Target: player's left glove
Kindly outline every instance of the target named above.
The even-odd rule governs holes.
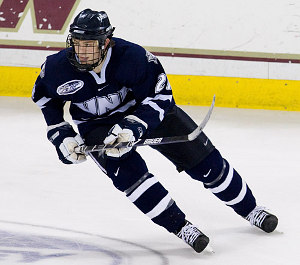
[[[129,115],[124,118],[120,123],[116,124],[109,130],[108,135],[104,140],[104,144],[108,145],[109,144],[114,144],[122,142],[129,142],[134,141],[140,138],[146,131],[148,126],[146,123],[135,116]],[[107,156],[115,158],[119,158],[129,153],[132,149],[132,147],[126,147],[124,148],[114,148],[108,149],[104,152],[108,155]]]

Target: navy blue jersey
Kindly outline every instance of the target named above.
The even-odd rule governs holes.
[[[169,83],[164,70],[158,59],[153,55],[140,46],[118,38],[113,38],[115,45],[109,49],[100,74],[96,74],[94,71],[86,72],[79,72],[70,64],[66,56],[66,49],[47,57],[46,61],[42,66],[41,72],[37,79],[33,89],[32,98],[35,103],[40,107],[44,115],[47,125],[53,125],[58,124],[64,121],[63,110],[66,102],[70,101],[70,113],[74,122],[78,127],[80,134],[84,135],[89,131],[100,125],[113,125],[128,115],[134,115],[148,124],[148,130],[156,128],[163,119],[166,112],[175,105],[172,94],[171,87]]]

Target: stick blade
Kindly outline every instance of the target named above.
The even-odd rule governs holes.
[[[196,139],[203,130],[207,123],[210,118],[211,115],[215,104],[215,96],[214,94],[213,99],[211,105],[208,112],[207,113],[205,117],[198,127],[192,132],[188,135],[188,140],[190,141],[194,141],[192,140]]]

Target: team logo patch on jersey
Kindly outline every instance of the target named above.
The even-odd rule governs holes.
[[[57,93],[60,95],[64,95],[73,94],[79,90],[84,86],[84,82],[81,80],[72,80],[60,85],[57,89]]]
[[[155,62],[153,63],[158,64],[157,59],[153,54],[148,51],[146,51],[146,55],[148,62]]]

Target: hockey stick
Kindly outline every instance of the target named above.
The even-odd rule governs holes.
[[[139,139],[135,141],[127,142],[121,142],[116,144],[108,145],[100,144],[102,145],[87,146],[83,145],[76,148],[75,147],[75,152],[78,153],[89,154],[87,153],[97,151],[102,152],[106,149],[117,148],[123,148],[135,146],[142,146],[157,145],[177,143],[183,142],[192,141],[198,137],[203,130],[211,116],[214,107],[215,101],[215,96],[214,96],[210,107],[205,117],[201,123],[195,130],[188,134],[187,135],[175,136],[166,137],[152,138]]]

